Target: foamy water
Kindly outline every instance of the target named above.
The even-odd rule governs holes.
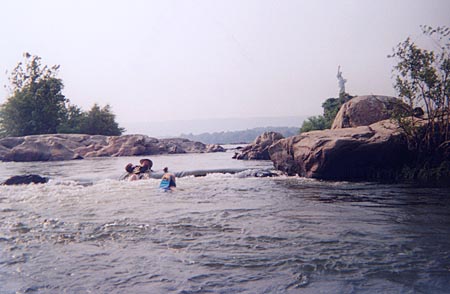
[[[138,163],[138,157],[46,163],[0,163],[0,180],[15,174],[36,173],[52,177],[50,183],[44,185],[0,186],[0,293],[447,293],[450,288],[450,191],[446,189],[429,189],[398,185],[381,185],[366,183],[323,182],[295,177],[256,178],[238,174],[211,174],[205,177],[186,177],[177,179],[177,191],[166,193],[158,189],[159,181],[153,179],[134,182],[118,181],[126,162]],[[231,153],[193,154],[151,157],[156,171],[167,165],[173,171],[222,168],[270,168],[271,162],[249,162],[230,160]]]

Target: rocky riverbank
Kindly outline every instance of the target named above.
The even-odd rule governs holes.
[[[449,161],[450,147],[442,152],[446,157],[439,162],[434,164],[436,168],[416,166],[416,155],[409,151],[404,135],[395,123],[389,119],[391,112],[399,107],[407,109],[397,98],[371,95],[356,97],[343,105],[338,113],[331,129],[319,131],[313,131],[282,139],[280,134],[264,134],[259,137],[251,144],[243,148],[240,153],[234,156],[238,159],[270,159],[274,164],[275,168],[289,175],[298,175],[303,177],[330,180],[364,180],[415,181],[435,185],[449,185],[450,179],[450,173],[448,169]]]
[[[107,136],[95,135],[71,134],[51,134],[47,135],[36,135],[21,137],[9,137],[0,139],[0,160],[21,162],[32,161],[45,161],[68,160],[81,159],[90,157],[123,156],[138,156],[162,154],[198,153],[209,152],[220,152],[225,151],[221,146],[215,145],[208,145],[201,143],[179,138],[165,139],[158,139],[142,135]]]

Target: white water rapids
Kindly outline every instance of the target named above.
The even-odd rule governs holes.
[[[405,185],[382,185],[370,183],[324,182],[293,177],[253,178],[240,174],[210,174],[205,177],[185,177],[177,179],[177,190],[168,194],[158,190],[159,181],[154,179],[132,182],[118,181],[127,162],[138,163],[138,157],[108,158],[64,162],[26,163],[0,163],[0,181],[17,174],[34,173],[50,177],[51,181],[45,185],[0,186],[0,293],[448,293],[450,286],[450,190],[419,188]],[[225,168],[270,168],[272,163],[264,161],[249,162],[232,160],[230,153],[153,156],[154,169],[159,170],[166,166],[174,172],[183,170]]]

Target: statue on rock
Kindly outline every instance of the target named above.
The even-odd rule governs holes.
[[[345,84],[347,81],[347,80],[343,78],[342,73],[340,69],[340,65],[339,64],[338,69],[337,76],[339,88],[339,95],[340,97],[345,95]]]

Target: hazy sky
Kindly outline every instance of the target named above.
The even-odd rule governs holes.
[[[119,122],[178,120],[241,117],[316,115],[322,112],[321,104],[326,98],[338,96],[337,66],[341,65],[343,76],[347,79],[346,90],[353,95],[376,94],[394,95],[392,73],[393,60],[386,58],[396,44],[410,36],[415,40],[421,41],[420,24],[450,26],[450,0],[386,0],[310,1],[266,0],[142,1],[24,0],[2,1],[0,5],[0,85],[6,85],[7,79],[6,70],[11,70],[22,58],[23,51],[40,56],[45,65],[61,64],[60,75],[65,85],[64,94],[75,104],[87,110],[96,102],[102,105],[110,104]],[[4,102],[8,94],[6,90],[1,90],[0,103]]]

